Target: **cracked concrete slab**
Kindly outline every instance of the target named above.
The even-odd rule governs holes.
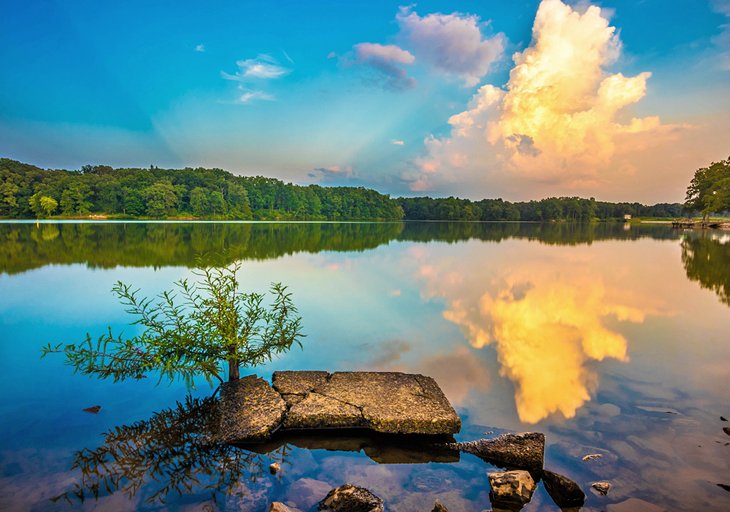
[[[378,432],[400,434],[432,434],[437,435],[457,433],[462,425],[460,419],[435,381],[431,377],[395,372],[337,372],[328,376],[324,381],[314,385],[302,400],[290,407],[285,422],[285,428],[327,428],[364,427]],[[276,372],[273,379],[277,387],[279,382],[292,382],[297,380],[296,372],[281,372],[289,375],[281,376]],[[297,382],[313,382],[309,375],[301,378]],[[293,390],[293,387],[282,386],[278,389]],[[297,389],[300,393],[307,385],[303,385]]]
[[[268,439],[275,430],[312,430],[362,428],[389,434],[410,434],[447,435],[459,433],[461,421],[436,382],[431,377],[395,372],[336,372],[331,374],[323,371],[284,371],[273,373],[272,386],[255,376],[249,376],[232,383],[226,383],[222,388],[219,410],[221,414],[219,438],[226,442],[259,442]]]

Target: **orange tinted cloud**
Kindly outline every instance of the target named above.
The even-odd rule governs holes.
[[[607,72],[608,67],[616,62],[621,52],[621,44],[616,30],[597,6],[590,6],[582,12],[558,0],[543,0],[536,14],[530,47],[513,55],[514,66],[505,89],[486,84],[476,92],[467,109],[448,119],[452,129],[450,136],[442,138],[430,137],[425,140],[426,153],[415,162],[422,172],[412,183],[421,190],[438,187],[449,181],[458,187],[466,181],[478,181],[500,194],[509,189],[523,192],[533,187],[560,194],[594,192],[609,183],[616,183],[642,170],[634,161],[636,150],[646,151],[678,138],[689,127],[662,124],[658,116],[632,117],[628,110],[646,95],[650,72],[646,71],[633,76]]]

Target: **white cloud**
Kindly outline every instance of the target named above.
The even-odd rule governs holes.
[[[262,54],[253,59],[238,60],[236,64],[240,70],[233,74],[221,72],[222,77],[227,80],[240,81],[247,81],[251,79],[260,79],[264,80],[280,78],[289,74],[292,70],[282,66],[272,57],[268,55]]]
[[[396,17],[401,31],[401,35],[418,58],[441,72],[459,76],[468,87],[478,84],[482,77],[487,74],[493,64],[501,58],[504,50],[505,38],[501,33],[489,38],[484,38],[480,28],[481,22],[478,16],[457,13],[447,14],[429,14],[422,17],[408,8],[402,8]]]
[[[258,100],[272,101],[276,98],[271,94],[262,90],[249,89],[254,82],[259,84],[263,81],[280,78],[290,73],[292,70],[279,65],[278,61],[269,55],[265,54],[260,54],[254,59],[250,59],[240,60],[236,62],[239,69],[235,74],[230,74],[225,72],[221,72],[221,76],[227,80],[239,82],[237,87],[240,92],[234,103],[241,104],[248,104]]]
[[[401,146],[402,146],[406,143],[403,140],[399,139],[393,139],[392,141],[391,139],[391,144]]]
[[[409,89],[415,86],[415,80],[407,74],[406,70],[401,65],[410,65],[415,61],[415,57],[409,52],[395,45],[383,45],[375,43],[360,43],[353,46],[355,52],[354,63],[366,66],[376,71],[379,77],[383,79],[382,83],[385,87],[397,90]]]
[[[559,0],[542,0],[535,18],[532,42],[528,48],[513,56],[514,64],[506,90],[490,85],[483,85],[473,97],[468,109],[450,118],[451,136],[443,138],[429,137],[425,142],[427,154],[416,162],[419,171],[405,176],[414,191],[428,190],[440,182],[460,179],[465,173],[501,188],[509,182],[514,184],[537,183],[558,185],[564,189],[595,189],[612,173],[626,176],[636,171],[627,161],[619,158],[621,152],[635,150],[650,139],[672,132],[676,127],[661,126],[658,116],[624,120],[623,110],[639,101],[646,93],[646,81],[652,74],[645,72],[629,78],[620,73],[607,74],[604,68],[617,60],[621,46],[615,30],[596,6],[587,6],[582,14]]]
[[[205,52],[205,45],[203,44],[197,44],[194,49],[197,52]]]
[[[237,99],[235,103],[244,104],[248,104],[256,100],[274,101],[275,97],[274,96],[263,91],[255,90],[244,90]]]

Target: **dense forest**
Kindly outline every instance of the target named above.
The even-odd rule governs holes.
[[[510,202],[499,199],[485,199],[477,201],[455,198],[394,198],[363,187],[325,187],[318,185],[301,186],[266,177],[237,176],[221,169],[112,168],[107,166],[84,166],[79,171],[46,170],[9,159],[0,159],[0,217],[13,218],[80,217],[100,215],[116,218],[179,218],[261,220],[368,220],[551,221],[555,220],[586,221],[597,219],[622,219],[626,214],[642,217],[677,217],[683,215],[682,205],[678,203],[648,206],[637,203],[611,203],[575,197],[551,198],[526,202]]]
[[[8,159],[0,159],[0,217],[31,218],[56,216],[77,217],[100,214],[124,218],[185,218],[279,220],[401,220],[404,214],[398,203],[388,196],[369,189],[349,187],[298,186],[270,178],[237,176],[220,169],[187,168],[176,170],[152,167],[148,169],[130,168],[113,169],[107,166],[84,166],[80,171],[47,170]]]
[[[678,203],[664,203],[648,206],[637,203],[612,203],[574,197],[548,198],[537,201],[521,202],[510,202],[499,199],[485,199],[477,201],[455,198],[436,199],[428,197],[398,198],[407,220],[444,220],[495,221],[503,220],[540,221],[562,220],[571,221],[589,221],[595,219],[623,219],[626,214],[639,217],[680,217],[683,213],[683,206]]]

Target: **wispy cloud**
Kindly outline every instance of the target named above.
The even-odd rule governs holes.
[[[461,78],[467,86],[475,86],[487,74],[493,64],[502,57],[506,39],[502,33],[489,38],[483,37],[480,27],[481,23],[478,16],[458,13],[446,14],[435,13],[421,17],[409,7],[403,7],[396,16],[396,20],[399,25],[402,37],[408,48],[412,49],[418,58],[433,68],[444,73],[455,75]]]
[[[266,82],[283,77],[292,72],[292,70],[280,65],[278,61],[269,55],[265,54],[260,54],[256,58],[241,60],[235,62],[239,69],[236,73],[232,74],[222,71],[221,76],[226,80],[239,82],[238,89],[238,96],[233,103],[246,105],[256,101],[271,101],[275,100],[275,96],[267,91],[260,89],[262,82]],[[284,52],[286,57],[292,62],[289,56]]]
[[[726,23],[720,25],[720,33],[712,40],[719,49],[719,64],[722,70],[730,71],[730,0],[714,0],[710,3],[715,11],[726,16]]]
[[[235,102],[239,104],[248,104],[256,100],[271,101],[275,100],[275,97],[272,95],[263,91],[257,90],[243,90]]]
[[[295,64],[294,60],[292,58],[286,51],[282,49],[281,51],[284,56],[289,63],[293,65]]]
[[[355,57],[354,64],[363,65],[377,72],[381,80],[382,85],[389,89],[400,90],[409,89],[415,86],[416,80],[409,76],[402,66],[412,64],[416,58],[409,52],[395,45],[384,45],[376,43],[359,43],[354,46]]]
[[[393,139],[392,141],[391,139],[391,144],[399,146],[403,146],[405,143],[403,140],[399,139]]]
[[[194,49],[197,52],[205,52],[206,49],[204,44],[197,44]]]
[[[275,58],[265,54],[261,54],[255,58],[251,59],[240,60],[235,63],[240,69],[233,74],[222,71],[221,75],[225,80],[239,81],[243,82],[253,79],[267,80],[280,78],[291,73],[291,69],[281,66]]]
[[[347,180],[353,176],[353,170],[350,166],[344,167],[335,165],[333,166],[316,168],[311,170],[307,175],[309,178],[316,179],[323,182]]]

